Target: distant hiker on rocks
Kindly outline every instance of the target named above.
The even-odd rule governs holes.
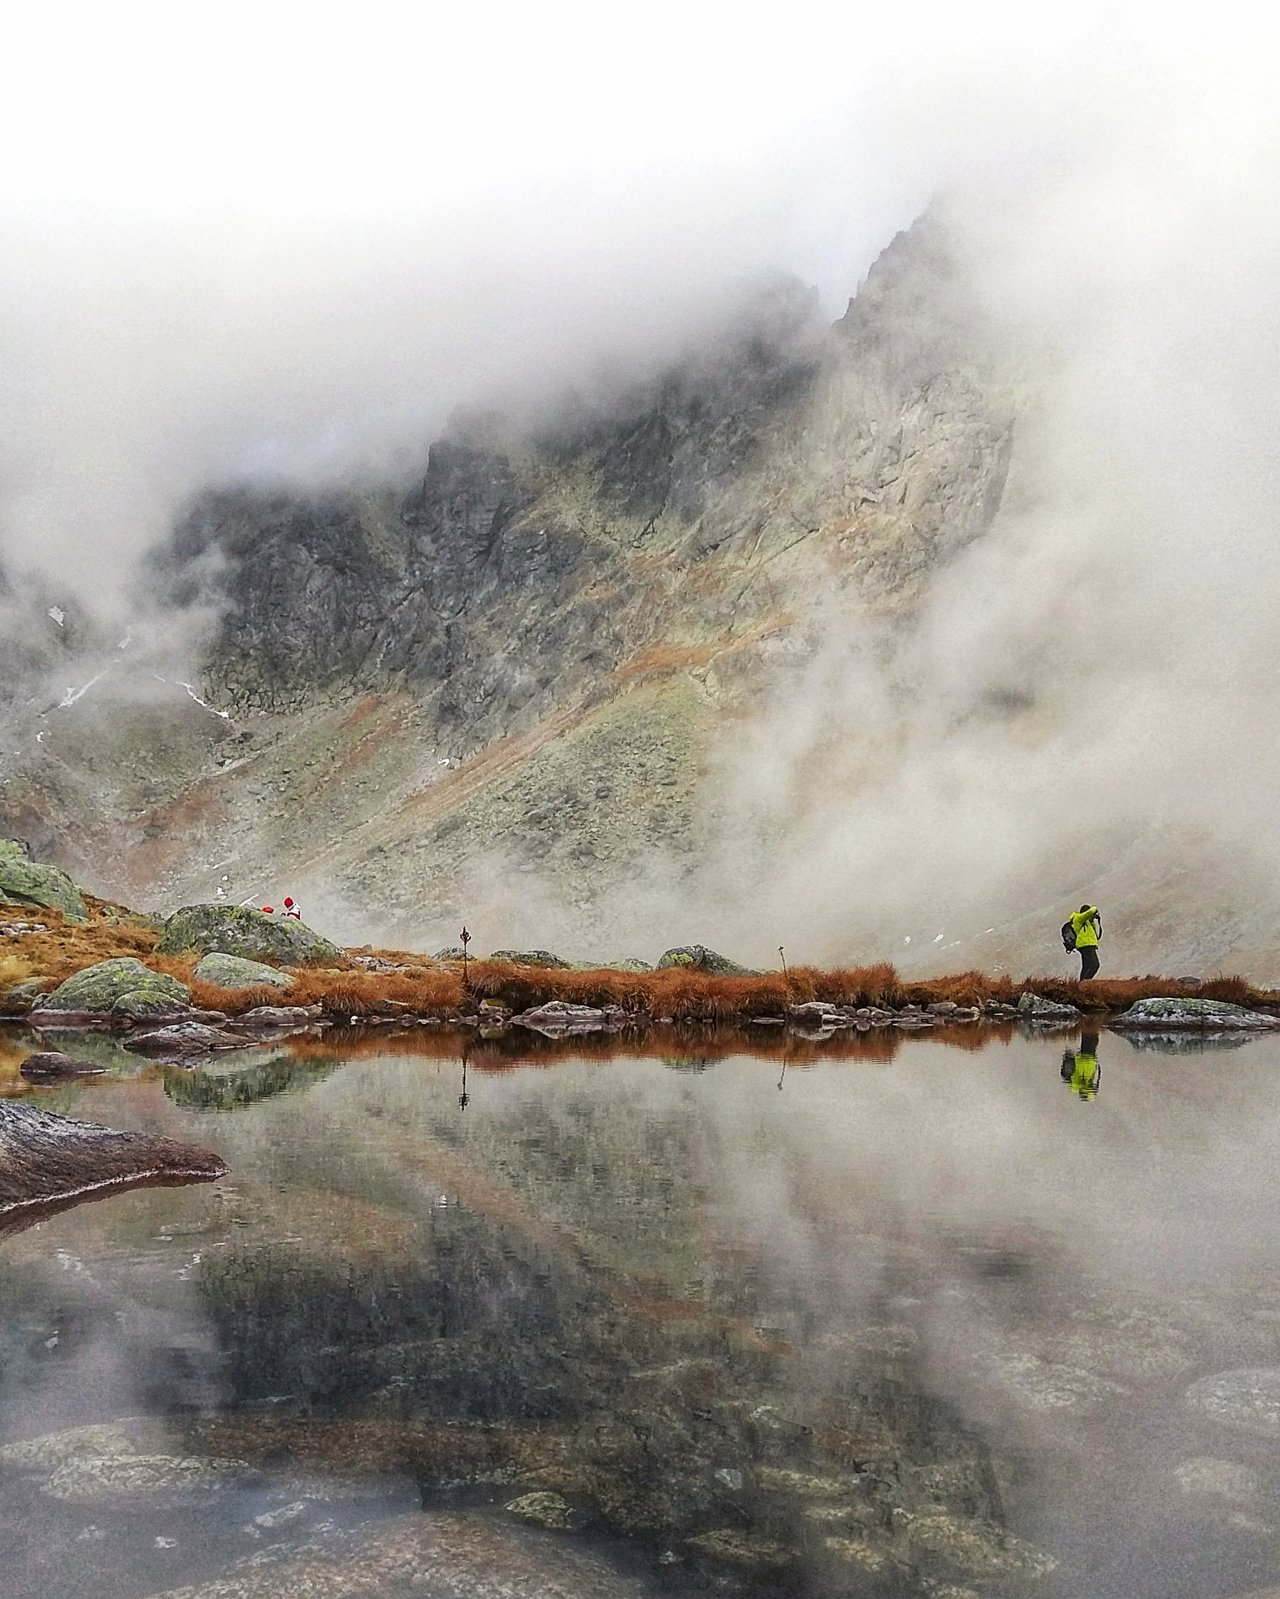
[[[301,921],[300,911],[291,897],[285,897],[283,904],[283,914],[286,918],[290,918]]]
[[[1077,950],[1081,957],[1080,980],[1093,979],[1099,968],[1098,946],[1102,935],[1101,917],[1097,907],[1086,903],[1062,925],[1061,934],[1065,950]]]

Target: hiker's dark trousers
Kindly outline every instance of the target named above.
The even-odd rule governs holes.
[[[1099,970],[1099,954],[1096,946],[1082,946],[1078,952],[1081,958],[1081,965],[1080,980],[1092,979]]]

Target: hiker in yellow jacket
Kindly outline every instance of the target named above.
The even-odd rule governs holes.
[[[1098,947],[1102,933],[1101,916],[1096,906],[1083,904],[1079,911],[1069,916],[1068,923],[1074,933],[1074,948],[1081,954],[1080,980],[1093,979],[1099,968]]]

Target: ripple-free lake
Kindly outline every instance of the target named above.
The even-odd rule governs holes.
[[[376,1596],[627,1595],[713,1591],[784,1595],[1035,1593],[1059,1599],[1214,1599],[1280,1583],[1280,1041],[1165,1053],[1104,1032],[1100,1042],[970,1034],[815,1044],[770,1034],[766,1054],[719,1054],[715,1038],[612,1058],[601,1043],[502,1055],[440,1034],[384,1035],[177,1072],[154,1068],[33,1094],[34,1103],[88,1120],[176,1136],[220,1151],[231,1175],[210,1187],[134,1191],[66,1211],[0,1243],[0,1585],[11,1599],[135,1599],[182,1590],[191,1599]]]

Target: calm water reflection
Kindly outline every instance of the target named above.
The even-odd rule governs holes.
[[[742,1040],[675,1040],[649,1058],[544,1045],[533,1062],[480,1039],[462,1059],[439,1034],[218,1062],[214,1071],[100,1079],[37,1096],[48,1109],[189,1139],[220,1151],[232,1174],[215,1187],[135,1192],[63,1213],[0,1245],[0,1561],[9,1595],[206,1595],[484,1594],[496,1569],[552,1595],[724,1591],[783,1594],[999,1593],[1215,1599],[1280,1582],[1280,1192],[1280,1043],[1165,1053],[1107,1033],[951,1047],[934,1037],[833,1046],[771,1036],[763,1056],[742,1054]]]

